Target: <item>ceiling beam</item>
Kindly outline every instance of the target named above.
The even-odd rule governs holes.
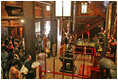
[[[24,18],[21,16],[10,16],[8,17],[1,17],[1,19],[2,21],[7,20],[19,20]]]
[[[85,24],[91,24],[97,21],[97,19],[101,18],[101,16],[97,16],[93,18],[90,18],[92,19]]]
[[[43,1],[34,1],[37,3],[41,3],[47,5],[51,5],[51,3],[46,1],[45,2]]]
[[[90,26],[90,27],[86,29],[81,31],[79,34],[79,36],[82,34],[87,32],[88,31],[89,31],[94,28],[101,24],[106,20],[102,18],[98,18],[96,22],[97,23],[95,23],[91,25]]]
[[[23,4],[16,1],[1,1],[1,4],[5,4],[3,5],[8,6],[19,7],[23,7]]]
[[[106,14],[100,9],[98,8],[94,5],[90,4],[89,7],[89,8],[99,15],[103,17],[104,18],[106,18]]]
[[[97,16],[77,16],[77,18],[95,18]]]
[[[78,23],[78,25],[85,25],[87,23]]]
[[[23,3],[22,3],[18,1],[1,1],[1,4],[6,6],[19,7],[23,7]],[[48,1],[35,1],[35,6],[46,5],[51,5],[52,3]]]
[[[23,16],[9,16],[7,17],[1,17],[1,21],[12,20],[19,20],[23,19]],[[41,16],[36,16],[36,20],[41,19],[43,17]]]

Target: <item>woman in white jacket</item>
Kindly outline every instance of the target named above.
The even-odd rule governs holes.
[[[42,70],[45,70],[45,67],[47,55],[44,51],[43,49],[39,55],[38,53],[38,58],[39,62],[42,67]]]

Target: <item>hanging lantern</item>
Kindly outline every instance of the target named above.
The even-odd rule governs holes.
[[[90,27],[90,24],[87,24],[87,27]]]

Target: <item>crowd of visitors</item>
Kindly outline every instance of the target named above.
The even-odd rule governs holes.
[[[18,72],[22,66],[23,62],[24,64],[25,58],[24,45],[24,41],[23,37],[21,37],[15,38],[11,36],[9,37],[8,37],[4,40],[2,40],[1,47],[1,53],[2,51],[1,56],[1,61],[2,65],[1,63],[3,72],[3,78],[6,79],[10,78],[10,79],[14,78],[18,78]]]
[[[105,55],[109,54],[113,55],[111,54],[115,55],[113,56],[114,60],[113,59],[114,63],[116,59],[116,54],[117,40],[113,37],[115,36],[111,35],[107,32],[102,29],[104,28],[101,28],[101,32],[94,36],[96,37],[93,38],[93,42],[95,42],[95,46],[96,50],[97,51],[102,53],[100,54],[103,54],[104,58],[105,56]],[[102,51],[103,52],[101,52],[101,51]],[[108,54],[108,52],[109,52],[109,53]]]
[[[114,60],[115,62],[116,50],[117,42],[113,35],[111,35],[102,28],[101,27],[101,32],[96,34],[94,38],[90,40],[86,40],[89,38],[85,38],[83,41],[82,38],[78,37],[77,34],[70,34],[72,33],[68,34],[66,34],[68,33],[64,31],[63,34],[62,39],[60,53],[60,57],[63,53],[63,48],[65,43],[66,44],[66,48],[70,48],[68,47],[72,45],[77,45],[77,43],[82,43],[83,42],[84,44],[85,40],[87,42],[94,42],[95,44],[96,51],[100,52],[98,51],[101,49],[102,49],[101,53],[102,51],[101,55],[103,53],[105,55],[108,53],[106,52],[110,52],[110,54],[114,54],[113,58],[114,56]]]
[[[32,56],[30,55],[25,55],[25,44],[24,37],[19,37],[15,38],[11,36],[9,37],[5,38],[7,39],[2,39],[1,44],[1,60],[3,79],[17,79],[19,78],[19,74],[20,74],[24,75],[22,76],[28,79],[32,79],[36,77],[35,75],[36,71],[35,73],[35,67],[31,67],[32,65],[32,61],[31,63]],[[45,69],[45,58],[48,57],[48,59],[51,55],[50,54],[52,49],[51,46],[50,38],[48,37],[46,37],[46,35],[42,33],[42,35],[37,35],[36,40],[36,53],[38,53],[38,60],[40,64],[41,65],[43,70]],[[105,33],[101,31],[103,33],[99,35],[94,36],[96,37],[94,38],[93,39],[94,43],[95,41],[96,50],[99,49],[99,45],[105,50],[104,46],[106,43],[107,50],[110,50],[110,53],[113,54],[114,54],[114,58],[115,60],[116,50],[117,42],[115,38],[114,38],[112,34],[110,37],[110,35]],[[68,47],[75,45],[79,42],[82,42],[82,39],[80,38],[78,38],[77,34],[68,34],[65,32],[64,32],[62,37],[60,52],[60,57],[63,53],[63,48],[65,43],[66,44],[66,48],[70,48]],[[28,73],[27,74],[20,70],[23,69],[23,65],[24,66],[28,69]],[[104,42],[104,39],[106,39],[106,42]],[[45,54],[46,53],[48,54]]]
[[[31,67],[32,63],[31,60],[32,56],[30,55],[26,55],[25,52],[25,44],[24,37],[19,37],[15,38],[11,36],[9,37],[5,38],[7,39],[2,39],[1,44],[1,59],[2,75],[3,79],[16,79],[20,78],[19,75],[22,74],[25,78],[30,79],[37,77],[35,75],[35,68],[33,68]],[[41,55],[43,55],[39,53],[47,53],[48,55],[48,57],[50,57],[51,43],[49,39],[44,35],[40,36],[39,34],[36,38],[36,53],[39,54],[40,54],[39,57],[40,58]],[[21,70],[23,66],[23,65],[28,69],[28,73],[26,74],[24,74]],[[41,64],[41,61],[39,58],[40,61],[39,61]],[[42,63],[41,66],[43,66]]]
[[[72,46],[77,44],[77,40],[78,40],[77,34],[69,34],[68,36],[66,32],[65,32],[62,38],[60,51],[60,57],[63,53],[63,48],[65,43],[66,47],[67,48],[68,48]]]

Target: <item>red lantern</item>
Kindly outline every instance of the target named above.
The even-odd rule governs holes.
[[[88,35],[91,33],[88,31],[85,33]]]
[[[87,27],[90,27],[90,24],[87,24]]]
[[[19,33],[20,31],[19,35],[23,35],[22,34],[23,31],[21,27],[19,30]]]

